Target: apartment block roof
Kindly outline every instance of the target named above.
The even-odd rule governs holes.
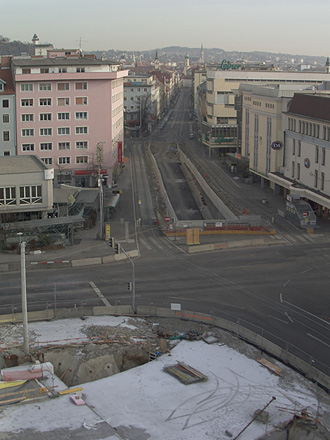
[[[120,63],[112,61],[107,60],[103,60],[86,57],[75,57],[71,57],[45,58],[41,57],[31,58],[12,58],[12,64],[17,67],[39,67],[62,66],[70,66],[75,65],[79,66],[86,65],[84,66],[107,65],[119,65]]]
[[[330,95],[309,95],[297,93],[294,96],[289,106],[288,113],[291,114],[303,116],[310,118],[317,119],[325,121],[330,122]]]
[[[0,157],[0,175],[10,174],[25,173],[29,173],[42,171],[49,168],[37,157],[32,155],[28,156],[12,156]]]

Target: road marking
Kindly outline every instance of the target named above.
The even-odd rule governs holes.
[[[94,282],[90,281],[89,283],[91,287],[92,287],[94,291],[101,300],[106,306],[111,307],[111,305],[108,300],[104,297],[100,290],[95,284]]]
[[[271,315],[268,315],[268,317],[272,318],[288,325],[289,325],[289,323],[283,320],[278,318]]]
[[[287,281],[287,282],[283,284],[284,287],[290,283],[291,279],[290,279],[288,280]]]
[[[303,271],[299,272],[302,274],[303,274],[312,270],[314,269],[312,268],[308,268],[310,269],[307,269]]]
[[[330,348],[330,345],[326,343],[318,338],[308,333],[307,334],[307,335],[314,339]]]
[[[149,245],[143,238],[139,237],[139,240],[141,243],[142,244],[149,250],[152,250],[152,247],[150,246]]]
[[[280,293],[280,302],[282,303],[283,302],[282,293]]]
[[[294,323],[293,319],[289,316],[287,312],[285,312],[285,314],[289,320],[293,323]]]

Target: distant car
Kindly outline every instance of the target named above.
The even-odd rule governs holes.
[[[190,133],[189,138],[192,139],[194,138],[194,134],[192,133]]]

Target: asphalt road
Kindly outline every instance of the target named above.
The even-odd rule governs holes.
[[[237,322],[260,333],[262,328],[265,337],[285,347],[289,343],[290,351],[299,346],[300,356],[326,370],[330,362],[330,335],[328,289],[330,254],[326,245],[311,246],[258,248],[220,251],[211,253],[191,255],[186,254],[165,238],[158,238],[158,246],[152,245],[157,239],[150,230],[149,248],[142,246],[142,256],[135,261],[136,287],[136,305],[149,305],[169,308],[171,303],[180,303],[183,309],[213,314]],[[111,305],[122,304],[131,304],[131,292],[127,291],[127,284],[131,279],[131,267],[126,261],[106,266],[98,266],[57,270],[28,272],[27,278],[29,310],[49,308],[60,307],[83,307],[102,304],[93,287],[93,282]],[[11,312],[20,309],[20,281],[17,273],[2,274],[0,293],[2,312]]]

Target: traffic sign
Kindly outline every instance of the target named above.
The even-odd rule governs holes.
[[[170,221],[170,217],[166,216],[168,217],[165,217],[165,221],[168,222]]]

